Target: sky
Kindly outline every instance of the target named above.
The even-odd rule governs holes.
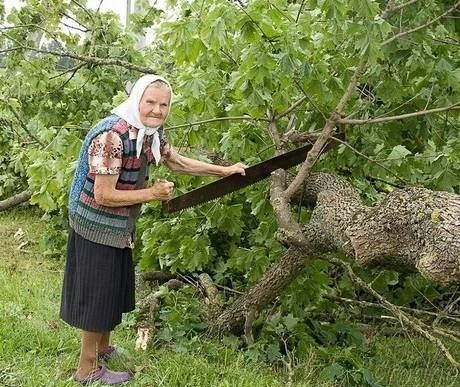
[[[126,5],[127,1],[102,0],[101,10],[107,11],[108,10],[112,10],[116,12],[120,15],[120,18],[123,23],[125,22],[126,14]],[[21,6],[22,1],[18,0],[4,0],[6,11],[8,14],[12,7],[17,7]],[[98,7],[100,0],[88,0],[86,5],[90,8],[96,9]],[[134,3],[134,0],[132,0],[131,3]]]
[[[126,20],[126,16],[127,0],[103,0],[100,9],[102,11],[107,11],[111,10],[119,14],[121,23],[125,26]],[[24,3],[24,1],[18,0],[3,0],[5,6],[6,14],[8,14],[11,9],[19,7]],[[144,38],[139,40],[138,44],[140,48],[145,46],[149,42],[153,40],[153,33],[151,30],[147,30]],[[100,3],[100,0],[87,0],[86,5],[88,8],[97,9]],[[160,7],[164,6],[165,2],[164,0],[150,0],[149,3]],[[131,0],[131,11],[134,7],[135,0]],[[70,25],[76,24],[69,20],[65,21]],[[63,26],[61,27],[63,31],[69,31],[69,29]],[[72,32],[76,32],[73,29]]]

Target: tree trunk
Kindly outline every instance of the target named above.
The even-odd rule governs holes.
[[[293,248],[289,248],[277,264],[273,265],[264,275],[261,280],[244,295],[239,298],[216,319],[209,326],[211,334],[220,334],[226,331],[239,331],[243,328],[246,318],[251,311],[255,311],[257,313],[276,297],[293,281],[306,265],[306,257],[300,250]]]
[[[460,283],[460,196],[452,193],[432,191],[424,188],[412,187],[396,190],[387,195],[386,199],[374,207],[366,207],[351,194],[352,187],[343,190],[344,181],[331,175],[321,173],[312,176],[312,186],[319,186],[323,189],[318,192],[309,192],[307,199],[311,202],[316,195],[316,201],[310,222],[305,226],[305,230],[321,246],[324,252],[339,251],[354,256],[358,263],[366,267],[379,267],[404,272],[419,272],[425,277],[433,281],[444,285]],[[324,181],[328,182],[328,187],[324,190]]]

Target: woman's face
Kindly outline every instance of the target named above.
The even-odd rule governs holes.
[[[168,113],[169,109],[170,97],[171,97],[170,92],[166,87],[153,87],[151,86],[146,88],[139,104],[139,114],[141,122],[147,127],[158,127],[162,125]]]

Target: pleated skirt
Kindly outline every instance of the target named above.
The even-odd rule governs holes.
[[[132,250],[128,248],[121,249],[92,242],[77,234],[74,230],[70,229],[67,247],[67,255],[62,292],[60,313],[60,317],[70,325],[86,331],[97,332],[111,331],[121,322],[123,313],[134,310],[135,304],[134,267],[132,259]]]

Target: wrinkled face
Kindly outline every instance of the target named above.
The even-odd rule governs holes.
[[[141,122],[148,127],[158,127],[162,125],[168,114],[171,94],[167,87],[148,86],[146,89],[139,103],[139,114]]]

